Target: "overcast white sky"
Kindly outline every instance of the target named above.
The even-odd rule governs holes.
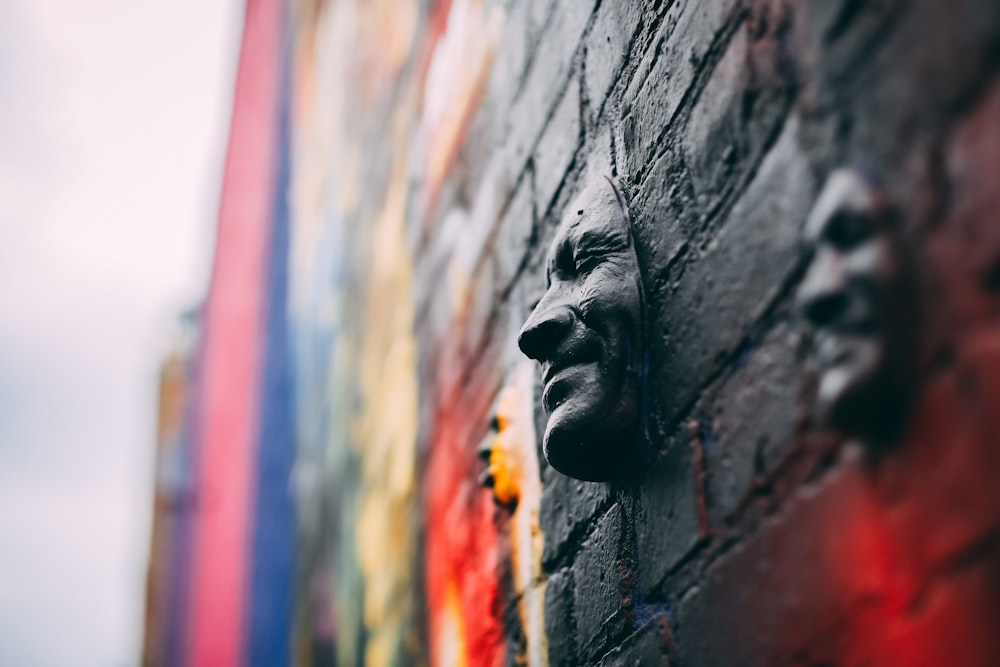
[[[244,0],[0,0],[0,664],[18,667],[115,667],[138,664],[151,494],[156,368],[177,314],[197,301],[206,289]]]

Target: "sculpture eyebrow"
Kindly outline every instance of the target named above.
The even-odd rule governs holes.
[[[627,239],[616,229],[612,231],[604,229],[599,230],[591,229],[584,229],[573,236],[573,244],[577,249],[589,252],[619,250],[624,249],[628,246]]]

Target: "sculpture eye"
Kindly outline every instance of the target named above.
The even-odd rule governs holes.
[[[871,237],[875,230],[874,222],[870,216],[848,211],[843,211],[836,214],[830,222],[825,235],[828,241],[837,248],[841,250],[850,250]]]
[[[581,274],[589,271],[595,267],[599,263],[599,259],[594,255],[586,253],[579,253],[574,259],[574,267],[577,274]]]
[[[554,277],[557,279],[564,279],[571,276],[575,273],[576,267],[572,249],[565,243],[560,245],[555,254],[554,259],[551,265],[550,277]]]

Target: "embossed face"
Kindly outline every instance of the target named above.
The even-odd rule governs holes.
[[[891,228],[889,213],[881,197],[856,171],[844,169],[832,173],[806,222],[806,237],[814,246],[815,254],[798,296],[803,313],[816,329],[816,351],[821,371],[818,398],[820,411],[831,425],[850,435],[872,438],[883,434],[896,423],[906,391],[914,328],[908,283],[896,230]]]
[[[518,343],[525,355],[541,362],[544,407],[549,416],[542,444],[545,456],[556,470],[575,478],[591,481],[604,481],[615,475],[636,444],[644,344],[642,290],[628,214],[620,194],[609,181],[601,180],[590,185],[566,210],[547,257],[548,289],[520,331]]]

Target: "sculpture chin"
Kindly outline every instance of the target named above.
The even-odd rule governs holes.
[[[621,402],[609,410],[589,408],[583,400],[567,400],[556,407],[549,416],[543,440],[543,452],[550,465],[558,471],[569,476],[586,481],[601,482],[610,480],[620,471],[634,448],[637,436],[636,432],[637,412],[634,400],[624,396]]]
[[[818,392],[818,405],[821,416],[831,425],[849,436],[872,438],[891,434],[898,423],[900,416],[900,396],[906,392],[893,377],[891,361],[888,357],[883,340],[862,338],[839,341],[837,357],[827,363],[821,376]]]

